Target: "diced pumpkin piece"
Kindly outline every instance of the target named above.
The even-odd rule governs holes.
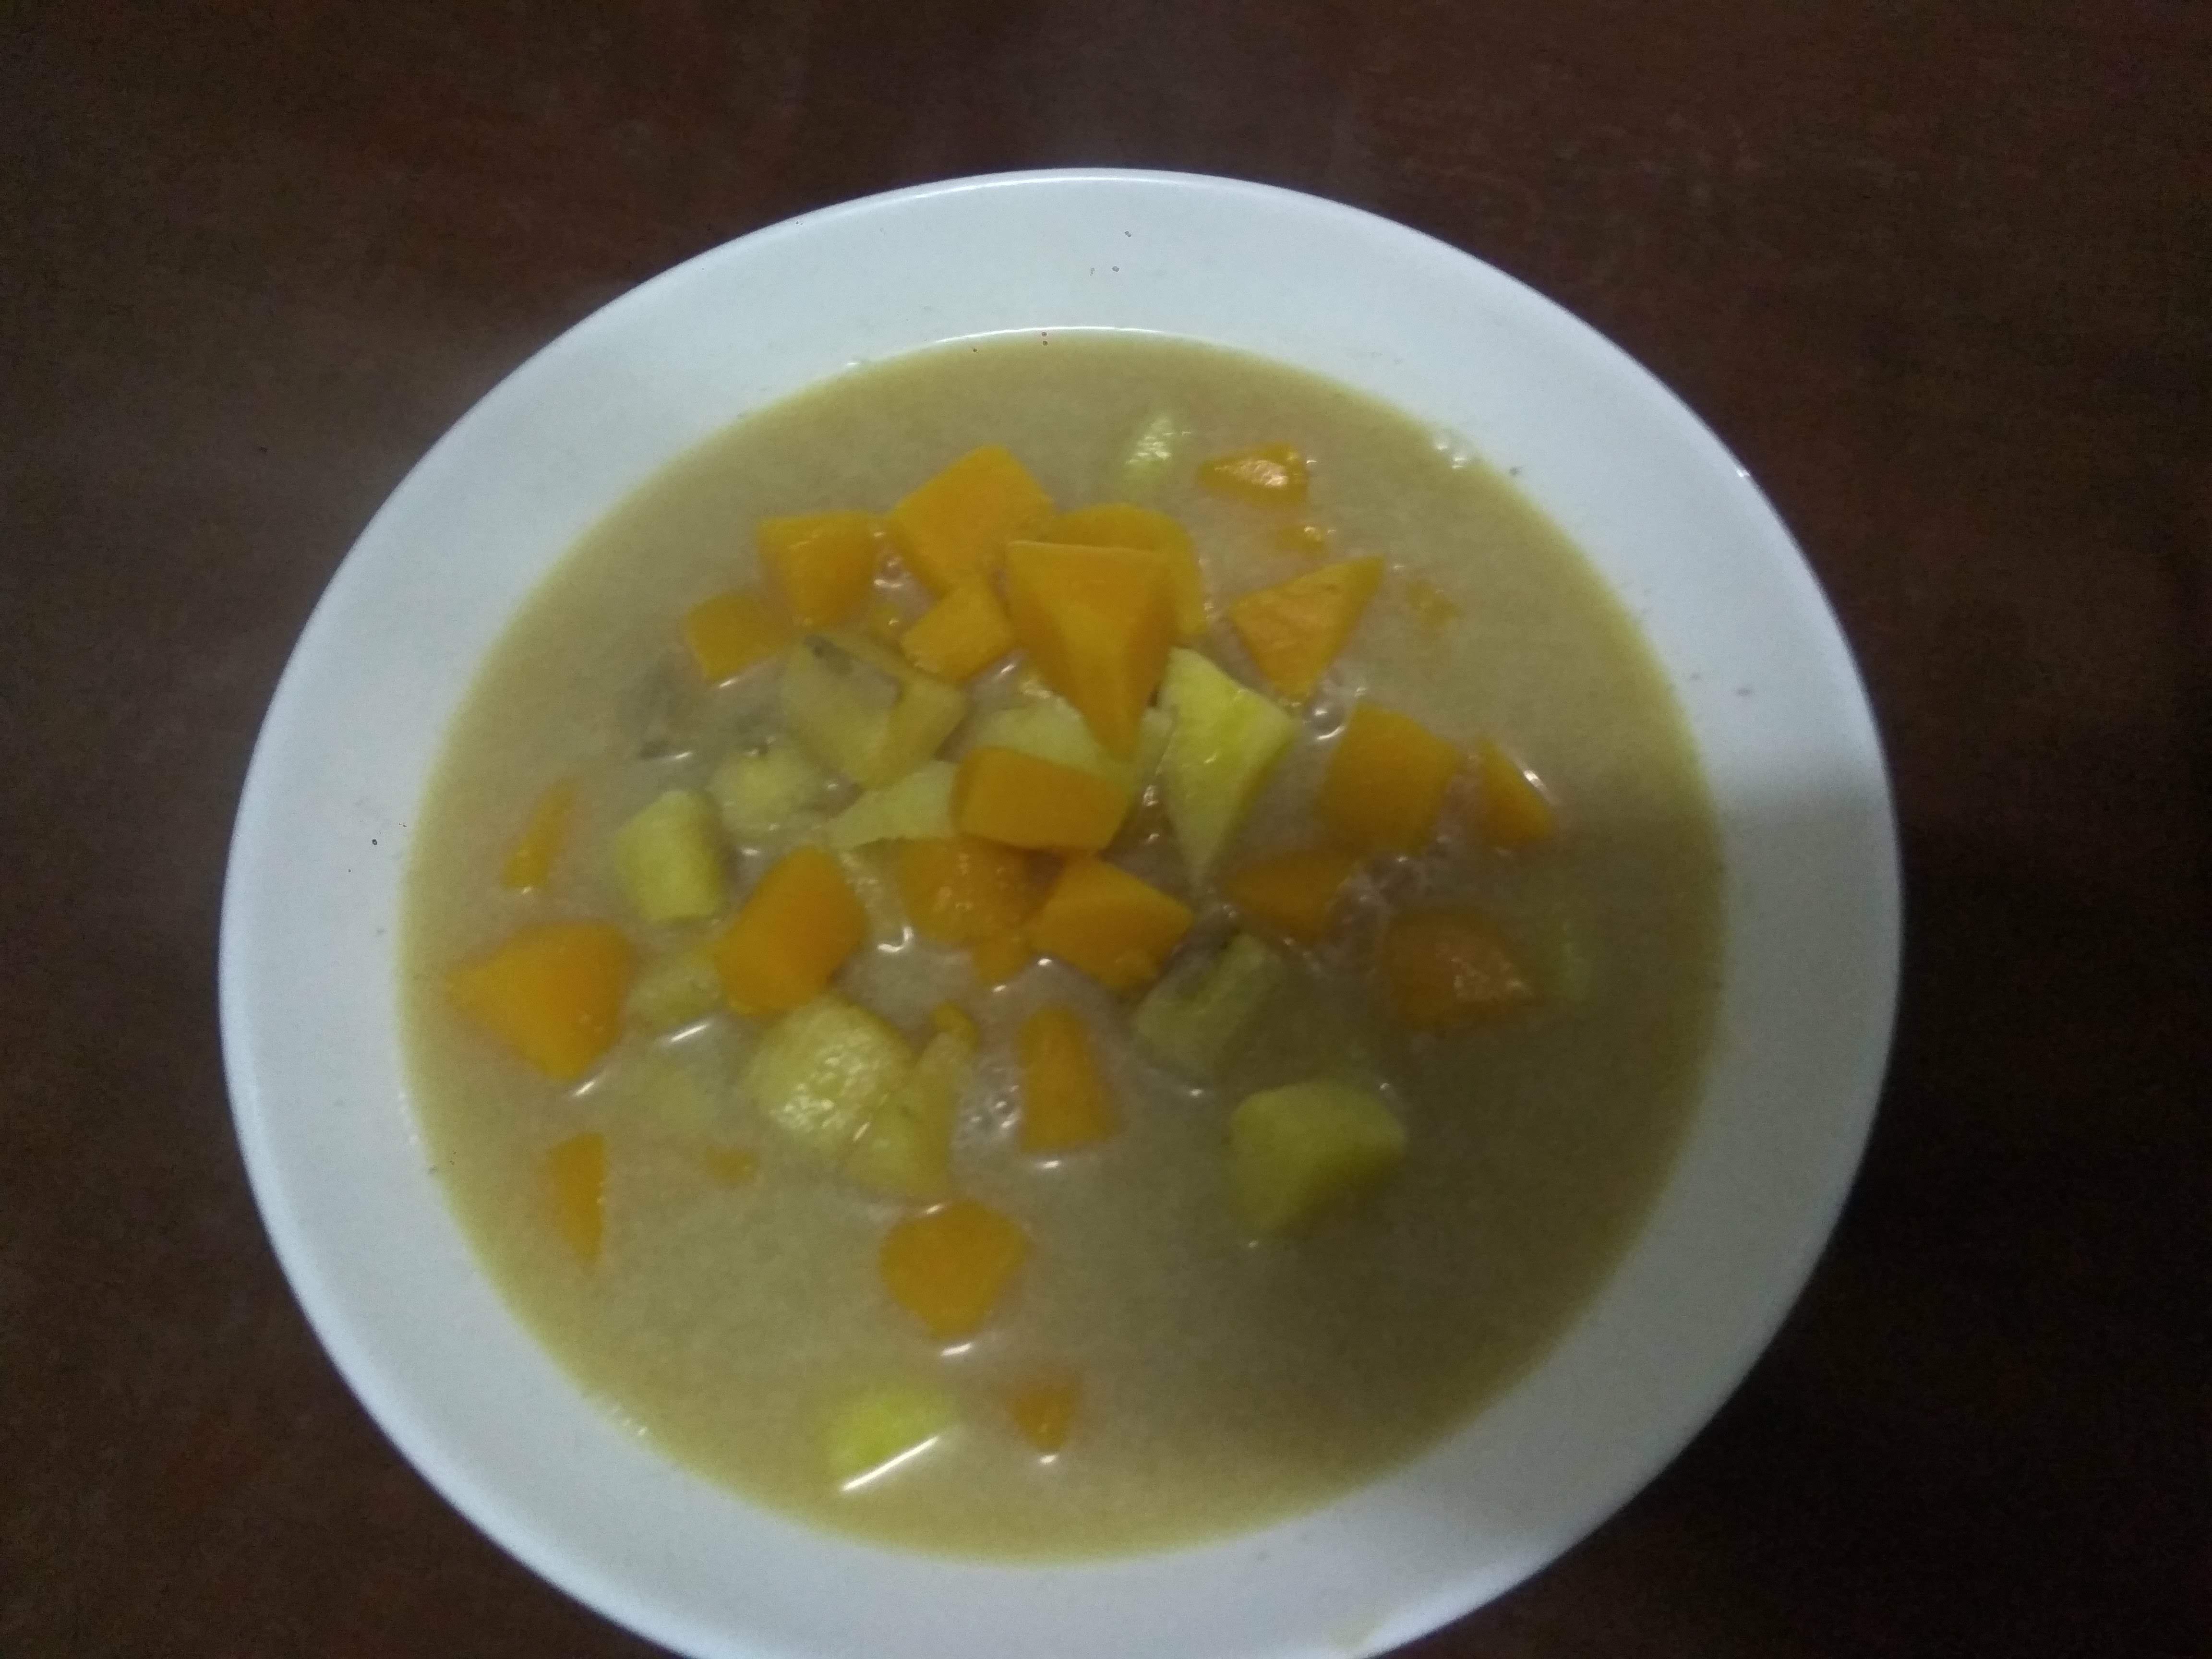
[[[1273,442],[1209,459],[1200,465],[1197,477],[1201,486],[1218,494],[1261,504],[1295,507],[1305,500],[1308,485],[1308,462],[1301,453],[1288,444]]]
[[[949,682],[964,681],[1007,654],[1018,645],[1011,622],[988,577],[975,576],[961,580],[901,635],[898,645],[908,660],[919,669]]]
[[[841,624],[858,611],[871,593],[878,556],[878,522],[872,514],[854,511],[834,511],[767,519],[757,526],[757,544],[764,574],[793,621],[803,629]]]
[[[1205,583],[1190,535],[1180,522],[1164,513],[1131,503],[1110,503],[1086,507],[1060,515],[1036,534],[1036,540],[1064,544],[1146,550],[1159,555],[1166,567],[1178,631],[1186,641],[1204,635],[1208,623]]]
[[[958,1408],[951,1393],[937,1386],[904,1383],[874,1387],[844,1400],[832,1410],[823,1428],[823,1462],[830,1480],[842,1491],[854,1491],[921,1455],[958,1424]]]
[[[888,1196],[916,1201],[933,1201],[950,1195],[951,1144],[960,1103],[973,1077],[979,1038],[971,1019],[963,1029],[939,1029],[930,1039],[898,1087],[862,1126],[842,1167],[847,1177]]]
[[[603,1243],[606,1158],[604,1137],[597,1132],[581,1132],[555,1145],[547,1154],[544,1165],[553,1227],[564,1242],[586,1265],[595,1265],[599,1258]]]
[[[1160,556],[1146,550],[1064,546],[1034,541],[1014,541],[1006,551],[1008,611],[1018,639],[1048,684],[1078,708],[1103,746],[1112,755],[1127,758],[1135,751],[1139,721],[1157,688],[1176,630],[1172,592]]]
[[[1458,1027],[1512,1012],[1534,1000],[1534,990],[1492,927],[1481,916],[1466,910],[1430,910],[1400,913],[1387,924],[1378,947],[1377,963],[1395,1018],[1409,1030],[1435,1030]]]
[[[620,1036],[623,1006],[633,969],[633,949],[619,930],[605,923],[568,921],[534,925],[518,931],[487,957],[454,969],[448,980],[449,994],[461,1011],[543,1074],[565,1082],[582,1076]]]
[[[1148,992],[1133,1015],[1132,1030],[1139,1048],[1149,1057],[1189,1079],[1203,1083],[1218,1079],[1252,1035],[1267,1006],[1289,977],[1289,967],[1276,951],[1249,933],[1238,933],[1211,962],[1195,962],[1170,973]]]
[[[868,934],[868,918],[835,855],[811,845],[787,854],[764,875],[712,949],[726,1000],[737,1013],[757,1016],[793,1010],[819,996],[844,961]]]
[[[1012,1219],[973,1200],[960,1200],[896,1223],[887,1232],[879,1254],[879,1274],[892,1299],[918,1319],[933,1338],[946,1342],[964,1339],[981,1328],[1027,1255],[1030,1242],[1023,1230]]]
[[[950,762],[932,759],[883,788],[865,791],[823,828],[825,838],[832,848],[848,848],[888,840],[948,836],[953,833],[951,803],[956,769]]]
[[[1145,787],[1164,753],[1172,729],[1173,718],[1162,708],[1147,708],[1140,720],[1136,752],[1131,758],[1118,758],[1108,753],[1073,706],[1048,690],[1018,706],[994,711],[975,722],[971,746],[1010,748],[1096,775],[1133,798]]]
[[[721,909],[725,895],[722,854],[717,834],[715,808],[705,795],[691,790],[668,790],[627,821],[612,838],[616,870],[625,895],[641,918],[649,922],[665,923],[709,918]]]
[[[1204,880],[1239,829],[1259,791],[1297,731],[1297,721],[1271,700],[1242,685],[1207,658],[1185,647],[1170,653],[1159,697],[1174,720],[1161,767],[1165,808],[1193,880]]]
[[[1157,494],[1182,467],[1184,453],[1194,431],[1187,420],[1171,410],[1159,410],[1148,416],[1127,445],[1115,471],[1120,489],[1131,495],[1149,496]]]
[[[1287,852],[1248,865],[1223,878],[1222,893],[1251,923],[1301,943],[1317,943],[1327,933],[1330,910],[1340,890],[1359,863],[1358,854],[1333,847]]]
[[[1028,929],[1028,938],[1037,949],[1072,964],[1115,992],[1132,991],[1149,983],[1192,924],[1193,912],[1182,902],[1101,859],[1069,860]]]
[[[782,830],[794,816],[813,806],[830,781],[824,770],[796,744],[775,738],[757,750],[732,753],[718,764],[707,786],[727,834],[738,842],[757,841]]]
[[[912,669],[902,658],[859,635],[842,632],[807,635],[787,653],[780,691],[782,713],[789,729],[817,757],[868,788],[890,784],[929,759],[964,719],[969,698],[959,689]]]
[[[533,805],[526,827],[511,848],[501,867],[501,885],[512,891],[532,891],[545,887],[565,842],[576,798],[576,787],[572,779],[556,781],[543,793]]]
[[[723,1187],[732,1188],[749,1183],[758,1173],[758,1158],[746,1148],[709,1146],[698,1149],[696,1155],[700,1166],[711,1181]]]
[[[978,981],[994,987],[1009,981],[1036,959],[1036,951],[1024,930],[1014,929],[979,940],[970,949],[970,962]]]
[[[756,1109],[799,1148],[824,1164],[844,1159],[860,1131],[896,1094],[914,1068],[914,1054],[901,1035],[877,1016],[830,993],[792,1011],[769,1030],[746,1064],[742,1082]]]
[[[1117,1114],[1081,1017],[1066,1005],[1050,1004],[1034,1011],[1023,1024],[1018,1041],[1024,1099],[1018,1137],[1024,1150],[1041,1156],[1069,1152],[1108,1138],[1116,1127]]]
[[[959,764],[953,791],[952,820],[959,833],[1018,848],[1094,852],[1111,842],[1127,812],[1130,796],[1095,775],[1012,749],[985,747],[969,750]]]
[[[707,947],[700,946],[675,952],[650,962],[637,974],[629,988],[625,1006],[629,1017],[653,1033],[672,1031],[704,1019],[724,1006],[724,994],[713,957]]]
[[[1334,540],[1332,532],[1324,526],[1312,522],[1297,522],[1277,526],[1270,539],[1279,550],[1308,556],[1320,556],[1328,550]]]
[[[1079,1380],[1069,1374],[1052,1374],[1036,1377],[1012,1389],[1006,1396],[1006,1407],[1018,1431],[1035,1449],[1048,1457],[1063,1449],[1072,1431],[1080,1400]]]
[[[898,849],[897,881],[908,920],[924,937],[945,945],[972,945],[1018,931],[1035,911],[1043,896],[1028,855],[1020,850],[967,836],[910,840]]]
[[[723,682],[775,656],[789,644],[793,632],[789,619],[769,599],[753,589],[716,594],[690,609],[682,623],[682,634],[702,676],[711,684]]]
[[[1249,1095],[1231,1114],[1230,1127],[1230,1176],[1232,1199],[1242,1223],[1256,1232],[1276,1233],[1297,1230],[1325,1212],[1352,1203],[1377,1188],[1401,1162],[1407,1140],[1403,1126],[1374,1091],[1322,1079]]]
[[[1404,596],[1407,607],[1418,620],[1432,631],[1440,629],[1461,616],[1461,606],[1435,583],[1421,578],[1410,578],[1404,584]]]
[[[1316,802],[1316,816],[1333,837],[1357,850],[1416,851],[1431,838],[1451,778],[1461,763],[1460,751],[1407,715],[1364,702],[1356,707],[1328,763]]]
[[[1478,824],[1484,839],[1494,847],[1511,849],[1549,839],[1556,825],[1553,805],[1532,775],[1497,743],[1486,738],[1477,746],[1476,757],[1480,786]]]
[[[1054,504],[1045,490],[1005,447],[989,445],[963,456],[901,501],[890,514],[889,530],[906,566],[934,593],[944,596],[964,579],[988,575],[997,568],[1007,543],[1039,527],[1053,515]]]
[[[1341,652],[1378,587],[1385,570],[1382,559],[1370,556],[1326,564],[1282,583],[1242,595],[1230,608],[1231,623],[1263,677],[1280,695],[1297,702],[1310,696],[1329,666]]]

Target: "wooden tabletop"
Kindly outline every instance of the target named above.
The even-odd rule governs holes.
[[[1411,1650],[1429,1657],[2197,1655],[2212,1650],[2206,1276],[2212,761],[2212,8],[2186,0],[1532,0],[1517,4],[1139,0],[554,3],[552,0],[74,3],[14,7],[0,45],[0,1619],[4,1655],[614,1656],[649,1650],[514,1564],[434,1496],[364,1417],[310,1335],[273,1261],[242,1177],[220,1073],[212,969],[223,852],[250,743],[295,635],[349,541],[426,446],[523,356],[619,292],[696,252],[805,209],[916,180],[1027,166],[1110,162],[1237,174],[1334,196],[1425,229],[1502,266],[1591,320],[1674,386],[1748,465],[1801,538],[1864,665],[1899,786],[1909,896],[1905,988],[1895,1060],[1866,1168],[1832,1248],[1771,1352],[1687,1453],[1620,1514],[1532,1583]]]

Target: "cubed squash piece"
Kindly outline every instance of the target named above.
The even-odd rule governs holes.
[[[891,1100],[912,1071],[915,1056],[900,1034],[875,1015],[831,993],[794,1009],[769,1028],[745,1065],[742,1083],[756,1109],[798,1148],[823,1164],[843,1160],[863,1127]]]
[[[457,1006],[475,1023],[508,1045],[522,1060],[549,1077],[567,1082],[582,1076],[620,1036],[623,1002],[633,969],[633,949],[620,930],[602,922],[565,921],[536,925],[519,930],[489,956],[456,969],[448,979],[448,992]]]
[[[1011,622],[988,578],[975,576],[961,580],[899,636],[899,646],[907,660],[920,670],[949,682],[963,682],[1015,649],[1017,641]]]
[[[1066,851],[1096,851],[1109,844],[1127,812],[1130,796],[1099,776],[1015,750],[985,746],[970,750],[959,763],[953,790],[952,817],[957,832],[1018,848]]]
[[[1509,1014],[1534,1000],[1534,989],[1492,926],[1482,916],[1464,909],[1404,911],[1387,923],[1378,947],[1377,963],[1393,1016],[1401,1025],[1412,1030],[1451,1029]]]
[[[724,994],[713,957],[705,946],[680,951],[650,962],[638,973],[629,988],[625,1005],[629,1018],[650,1031],[659,1033],[675,1030],[704,1019],[724,1006]]]
[[[898,848],[897,882],[908,918],[921,936],[946,945],[971,945],[1017,933],[1035,912],[1043,896],[1029,855],[1021,850],[969,836],[909,840]]]
[[[1158,554],[1166,567],[1178,631],[1184,640],[1203,635],[1207,627],[1206,592],[1190,534],[1179,521],[1164,513],[1134,504],[1112,503],[1090,507],[1060,515],[1038,533],[1035,539],[1064,544],[1146,550]]]
[[[977,1202],[962,1199],[897,1222],[887,1231],[879,1255],[879,1275],[892,1299],[916,1318],[939,1341],[951,1342],[973,1335],[983,1325],[1028,1254],[1029,1238],[1017,1223]]]
[[[953,832],[951,804],[956,769],[951,762],[931,759],[884,787],[866,791],[824,826],[824,836],[832,848],[848,848],[890,840],[950,836]]]
[[[867,788],[890,784],[932,757],[967,714],[968,697],[959,689],[912,669],[902,658],[857,634],[841,633],[809,635],[787,653],[780,691],[781,709],[788,728],[813,755]]]
[[[724,829],[733,840],[752,842],[783,830],[794,817],[816,805],[830,780],[823,769],[796,744],[776,738],[756,750],[732,753],[720,763],[709,778],[708,793],[716,804]]]
[[[544,1164],[550,1216],[556,1232],[586,1266],[597,1264],[603,1243],[606,1160],[604,1136],[596,1132],[584,1132],[565,1139],[549,1150]]]
[[[1308,571],[1285,582],[1244,594],[1231,605],[1231,622],[1262,676],[1281,696],[1297,702],[1310,697],[1345,646],[1379,586],[1385,570],[1382,559],[1370,556],[1339,562]]]
[[[1024,930],[1017,928],[977,940],[970,951],[970,963],[977,979],[985,985],[996,986],[1008,982],[1035,960],[1037,953]]]
[[[963,579],[988,575],[998,567],[1008,541],[1028,534],[1050,519],[1054,508],[1049,495],[1006,448],[989,445],[963,456],[901,501],[890,514],[889,530],[905,564],[934,594],[946,595]]]
[[[1548,840],[1555,828],[1554,809],[1535,779],[1496,742],[1486,738],[1477,747],[1476,757],[1480,789],[1477,824],[1484,839],[1493,847],[1512,849]]]
[[[1152,987],[1138,1006],[1131,1026],[1137,1045],[1148,1057],[1194,1082],[1216,1081],[1252,1036],[1270,1002],[1289,978],[1289,967],[1276,951],[1249,933],[1239,933],[1214,957],[1182,965]]]
[[[1358,854],[1336,847],[1291,851],[1259,860],[1228,874],[1222,882],[1223,895],[1255,926],[1301,943],[1317,943],[1326,933],[1334,902],[1359,862]]]
[[[682,623],[683,637],[702,676],[710,683],[720,683],[775,656],[790,643],[793,631],[789,619],[774,601],[754,589],[716,594],[690,609]]]
[[[1018,1140],[1025,1152],[1053,1156],[1088,1146],[1109,1137],[1116,1127],[1117,1113],[1082,1018],[1066,1005],[1050,1004],[1035,1010],[1022,1024],[1018,1042],[1023,1097]]]
[[[849,955],[868,934],[868,918],[836,856],[811,845],[793,851],[769,869],[712,948],[727,1002],[739,1014],[757,1016],[794,1010],[819,995]]]
[[[1185,455],[1195,430],[1188,420],[1172,410],[1162,410],[1149,416],[1127,441],[1114,471],[1120,489],[1128,495],[1144,497],[1155,496],[1183,466]]]
[[[1218,456],[1201,463],[1197,474],[1200,485],[1214,493],[1260,504],[1293,507],[1303,503],[1307,495],[1309,467],[1305,456],[1288,443],[1268,443]]]
[[[951,1393],[938,1386],[918,1383],[893,1383],[868,1388],[838,1402],[831,1410],[823,1426],[823,1451],[824,1466],[832,1482],[840,1491],[854,1492],[921,1456],[958,1424],[958,1408]]]
[[[845,1159],[843,1174],[864,1187],[891,1197],[922,1203],[950,1196],[951,1144],[960,1103],[973,1076],[979,1042],[972,1020],[964,1028],[939,1029],[929,1040],[899,1085],[865,1122]]]
[[[544,888],[550,881],[552,869],[564,847],[577,796],[574,781],[563,779],[550,786],[536,800],[526,825],[501,866],[501,884],[510,891],[532,891]]]
[[[1133,799],[1147,783],[1164,753],[1174,724],[1171,717],[1161,708],[1146,708],[1140,720],[1135,755],[1123,759],[1109,754],[1073,705],[1046,690],[1038,696],[1018,706],[994,711],[975,721],[971,746],[1010,748],[1095,775]]]
[[[1328,1212],[1351,1204],[1381,1185],[1402,1159],[1407,1139],[1403,1126],[1374,1091],[1337,1080],[1319,1079],[1258,1092],[1245,1098],[1231,1115],[1229,1178],[1234,1206],[1243,1225],[1259,1233],[1279,1233],[1298,1229]]]
[[[1170,653],[1159,697],[1173,721],[1162,764],[1161,778],[1164,805],[1193,880],[1203,881],[1241,826],[1256,795],[1297,731],[1297,721],[1273,702],[1241,684],[1200,653],[1182,647]]]
[[[1458,750],[1407,715],[1363,702],[1354,710],[1328,763],[1316,805],[1316,815],[1332,837],[1358,851],[1415,852],[1431,839],[1449,784],[1462,758]]]
[[[803,629],[843,623],[860,609],[872,591],[878,556],[878,522],[872,514],[854,511],[832,511],[767,519],[757,526],[757,544],[764,574],[792,619]]]
[[[1135,753],[1140,720],[1155,692],[1176,633],[1172,594],[1164,562],[1150,550],[1063,546],[1033,541],[1015,541],[1006,548],[1007,609],[1018,638],[1049,686],[1078,708],[1103,746],[1113,756],[1127,757]]]
[[[627,898],[641,919],[656,924],[711,918],[721,909],[725,895],[723,861],[714,805],[701,793],[682,789],[666,791],[627,821],[612,838],[617,873]]]
[[[1006,1408],[1018,1432],[1038,1452],[1048,1457],[1059,1453],[1070,1437],[1080,1403],[1080,1382],[1073,1374],[1054,1372],[1035,1376],[1012,1388],[1006,1397]]]
[[[1070,963],[1115,992],[1133,991],[1151,982],[1193,922],[1193,912],[1182,902],[1101,859],[1073,859],[1065,865],[1027,933],[1036,948]]]

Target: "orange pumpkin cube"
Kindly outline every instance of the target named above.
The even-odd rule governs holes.
[[[448,993],[462,1012],[509,1046],[526,1062],[556,1080],[568,1081],[582,1076],[617,1040],[634,960],[632,947],[619,929],[605,923],[568,921],[535,925],[519,930],[489,956],[455,969],[448,979]]]
[[[1370,556],[1340,562],[1306,572],[1285,582],[1245,594],[1231,605],[1231,622],[1263,676],[1281,696],[1297,702],[1310,696],[1347,641],[1379,586],[1385,570],[1382,559]]]
[[[1090,507],[1060,515],[1036,534],[1036,540],[1063,544],[1143,550],[1156,553],[1165,564],[1179,635],[1186,641],[1203,635],[1208,624],[1205,583],[1190,535],[1182,525],[1168,514],[1134,504],[1114,503]]]
[[[1007,608],[1017,636],[1048,684],[1077,708],[1099,743],[1113,756],[1126,759],[1135,752],[1139,720],[1152,698],[1176,637],[1174,604],[1166,568],[1159,556],[1147,550],[1068,546],[1018,539],[1006,547]]]
[[[892,1299],[919,1320],[932,1336],[943,1342],[962,1340],[979,1330],[1027,1255],[1029,1238],[1017,1223],[977,1202],[962,1199],[900,1221],[888,1230],[878,1255],[879,1275]]]
[[[922,936],[944,944],[971,946],[1017,932],[1036,909],[1042,895],[1026,853],[994,842],[965,836],[949,838],[915,839],[901,842],[897,851],[896,881],[908,920]]]
[[[990,445],[966,454],[901,501],[889,514],[889,531],[907,567],[933,592],[943,596],[965,578],[988,575],[998,567],[1008,541],[1040,527],[1053,515],[1054,505],[1048,495],[1006,448]]]
[[[908,626],[896,641],[906,659],[924,672],[956,683],[970,678],[1013,650],[1018,643],[1012,624],[988,579],[978,576],[962,580],[921,617]]]
[[[1480,915],[1467,910],[1428,910],[1401,913],[1387,925],[1378,948],[1377,963],[1395,1019],[1407,1029],[1425,1030],[1455,1028],[1512,1012],[1533,1000],[1535,992],[1493,928]]]
[[[739,1014],[757,1016],[788,1012],[814,1000],[867,933],[867,917],[836,857],[818,847],[805,846],[786,855],[763,876],[711,950],[727,1002]]]
[[[952,805],[954,825],[963,836],[977,836],[1012,848],[1096,852],[1112,841],[1130,804],[1127,793],[1108,779],[1018,750],[986,745],[964,756],[955,776]]]
[[[1248,865],[1225,877],[1222,884],[1224,895],[1250,921],[1292,939],[1309,944],[1318,942],[1327,933],[1330,909],[1341,889],[1360,861],[1357,854],[1333,847],[1285,853]]]
[[[1216,493],[1267,505],[1297,506],[1305,500],[1308,484],[1307,458],[1290,445],[1273,442],[1214,458],[1201,464],[1197,473],[1200,485]]]
[[[858,511],[834,511],[768,519],[757,528],[757,544],[761,562],[770,586],[780,594],[789,615],[801,629],[817,629],[841,623],[860,609],[872,590],[879,552],[879,526],[875,515]]]
[[[718,594],[690,608],[682,622],[682,635],[702,677],[712,684],[723,682],[781,653],[795,635],[789,619],[781,609],[757,591],[750,589]]]
[[[1039,1452],[1049,1457],[1063,1449],[1071,1433],[1080,1400],[1079,1381],[1071,1375],[1048,1375],[1033,1379],[1011,1390],[1006,1397],[1006,1407],[1018,1431]]]
[[[994,987],[1007,982],[1035,960],[1037,953],[1024,930],[1017,928],[980,940],[970,950],[970,963],[980,982]]]
[[[1024,1151],[1040,1154],[1059,1153],[1095,1143],[1109,1136],[1116,1126],[1116,1112],[1081,1018],[1065,1005],[1051,1004],[1037,1009],[1024,1022],[1018,1042],[1024,1101],[1018,1138]]]
[[[552,1223],[557,1233],[583,1262],[595,1266],[600,1255],[603,1239],[606,1160],[604,1137],[597,1132],[585,1132],[566,1139],[548,1151],[544,1165]]]
[[[1364,702],[1356,708],[1332,756],[1316,803],[1316,815],[1333,837],[1356,850],[1416,851],[1430,839],[1451,779],[1462,759],[1458,750],[1407,716]]]
[[[1485,840],[1494,847],[1510,849],[1547,840],[1555,830],[1555,810],[1534,779],[1498,744],[1486,738],[1477,746],[1476,757],[1480,793],[1477,815],[1478,827]]]
[[[536,802],[525,828],[502,864],[501,884],[510,890],[532,891],[545,886],[565,842],[577,792],[574,781],[563,779],[549,787]]]
[[[1150,982],[1191,926],[1194,913],[1182,902],[1115,866],[1093,857],[1067,862],[1027,932],[1036,948],[1070,963],[1115,992],[1133,991]]]

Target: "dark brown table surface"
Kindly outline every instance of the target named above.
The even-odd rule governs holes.
[[[904,183],[1011,167],[1106,162],[1236,173],[1339,197],[1445,237],[1563,301],[1666,378],[1734,446],[1799,534],[1860,655],[1890,747],[1907,862],[1909,944],[1897,1054],[1869,1160],[1836,1240],[1783,1336],[1718,1419],[1649,1491],[1545,1574],[1413,1650],[1425,1656],[2176,1656],[2209,1651],[2208,902],[2212,823],[2212,7],[2184,0],[1674,0],[1522,3],[706,3],[688,0],[127,4],[74,0],[0,12],[0,1654],[587,1656],[647,1650],[512,1563],[434,1495],[365,1419],[311,1337],[271,1258],[240,1172],[220,1073],[212,973],[224,842],[256,726],[297,629],[356,531],[435,436],[531,350],[628,287],[697,251],[802,210]]]

